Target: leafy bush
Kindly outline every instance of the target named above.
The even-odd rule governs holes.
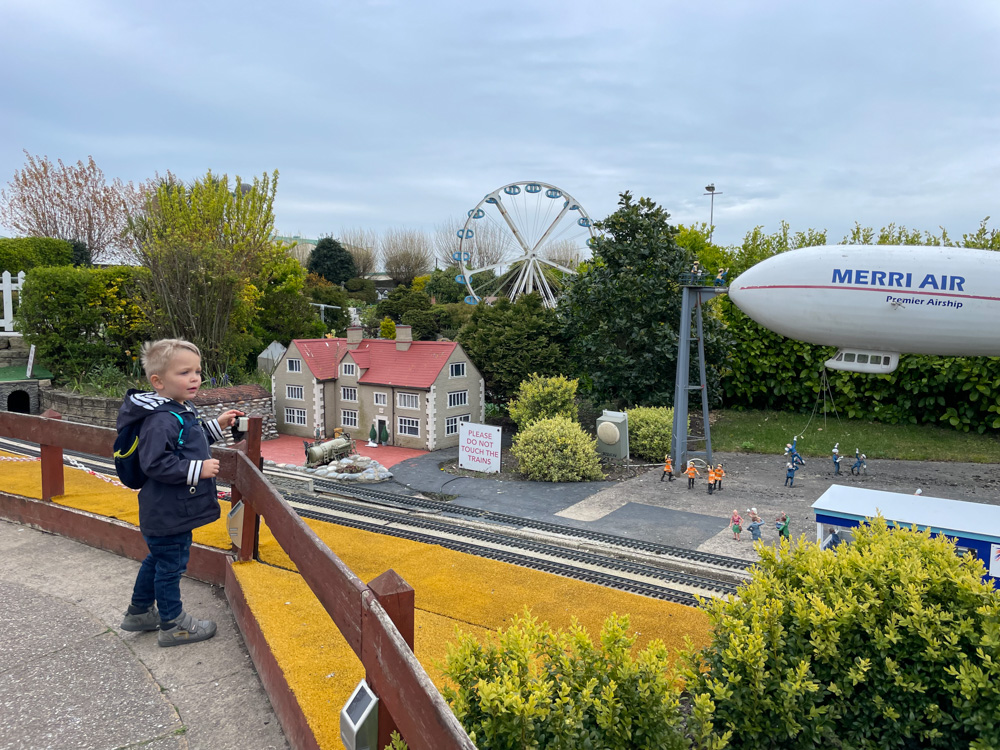
[[[659,462],[670,450],[671,444],[674,409],[665,407],[636,407],[627,410],[629,435],[629,449],[632,456]]]
[[[712,643],[689,663],[688,690],[714,700],[716,730],[733,730],[733,748],[854,747],[988,748],[1000,746],[1000,690],[1000,594],[982,580],[983,565],[973,557],[957,557],[952,541],[912,530],[889,529],[882,518],[856,530],[853,544],[841,544],[834,553],[802,540],[776,549],[759,544],[760,561],[736,600],[712,602],[708,610],[714,628]]]
[[[533,372],[527,379],[521,382],[514,397],[509,404],[509,414],[519,428],[523,428],[538,420],[547,419],[558,416],[563,416],[575,421],[579,418],[575,398],[579,381],[569,379],[562,375],[545,377]]]
[[[111,267],[103,269],[64,267],[34,268],[26,278],[17,314],[17,324],[27,343],[36,345],[39,360],[60,379],[78,376],[101,364],[114,366],[125,372],[130,372],[141,345],[152,334],[148,323],[139,306],[138,278],[147,270],[133,267]]]
[[[378,296],[374,281],[367,279],[356,277],[348,280],[344,285],[351,299],[356,299],[369,304],[375,304],[378,300]]]
[[[512,451],[519,461],[520,470],[534,481],[567,482],[597,480],[604,478],[595,448],[596,441],[588,436],[577,423],[564,416],[559,416],[534,422],[513,437]]]
[[[456,715],[479,750],[599,748],[603,750],[690,748],[685,733],[677,688],[670,676],[667,650],[661,641],[654,641],[633,657],[634,636],[629,635],[629,617],[612,614],[605,622],[596,646],[585,629],[574,622],[568,632],[555,631],[526,612],[492,642],[481,644],[470,634],[460,634],[458,644],[449,644],[444,671],[453,684],[442,690]],[[688,731],[701,737],[711,725],[711,711],[701,700],[688,720]]]
[[[19,271],[28,271],[36,267],[49,266],[66,266],[74,264],[74,245],[68,241],[42,237],[27,237],[23,238],[0,238],[0,273],[7,270],[15,277]]]
[[[396,324],[390,317],[384,317],[380,324],[380,338],[385,339],[394,340],[396,337]]]

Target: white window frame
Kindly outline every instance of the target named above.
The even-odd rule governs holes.
[[[346,362],[342,364],[342,375],[346,377],[349,376],[356,376],[356,363],[351,363]]]
[[[300,385],[296,385],[286,384],[286,400],[295,400],[304,401],[304,386]],[[299,395],[292,395],[296,393]]]
[[[458,378],[465,377],[467,371],[465,362],[455,362],[450,364],[449,373],[449,378]],[[460,373],[456,373],[454,369],[459,368],[461,369]]]
[[[305,409],[286,407],[285,410],[285,423],[288,424],[300,426],[307,426],[307,413]]]
[[[460,431],[459,426],[461,422],[471,422],[471,414],[466,414],[464,415],[460,415],[448,417],[446,419],[446,436],[457,435]]]
[[[286,360],[287,372],[292,373],[302,373],[302,360],[295,358],[290,358]]]
[[[399,392],[397,395],[397,408],[419,410],[420,406],[419,405],[420,400],[419,398],[419,394],[415,393]],[[403,397],[412,397],[415,403],[411,406],[403,403]]]
[[[341,415],[341,425],[344,427],[349,427],[358,428],[358,410],[342,410]]]
[[[397,435],[401,435],[409,437],[420,438],[420,420],[416,418],[404,417],[397,417]],[[412,433],[407,430],[414,427],[415,427],[417,433]],[[411,424],[404,425],[404,421]]]
[[[341,386],[341,401],[352,402],[358,402],[358,391],[357,387]]]
[[[374,392],[373,397],[373,402],[375,406],[387,406],[387,392]]]
[[[456,408],[468,406],[469,401],[468,398],[468,390],[464,390],[460,391],[448,392],[448,408]]]

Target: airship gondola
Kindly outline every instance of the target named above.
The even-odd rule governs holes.
[[[897,368],[900,352],[948,356],[1000,356],[1000,252],[952,247],[836,245],[804,248],[775,255],[748,269],[729,285],[728,295],[741,310],[759,324],[782,335],[815,344],[839,347],[839,352],[826,362],[828,368],[871,373],[889,373]]]

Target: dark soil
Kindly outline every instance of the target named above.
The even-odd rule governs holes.
[[[457,460],[446,461],[439,464],[439,468],[450,474],[461,476],[497,479],[505,481],[530,481],[528,477],[519,471],[518,460],[509,449],[504,448],[501,452],[501,470],[499,474],[490,474],[459,468]],[[609,458],[602,458],[601,463],[607,481],[616,481],[625,480],[639,476],[649,468],[646,464],[628,463]]]

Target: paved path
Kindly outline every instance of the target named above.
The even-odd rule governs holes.
[[[184,578],[181,596],[192,613],[218,621],[219,631],[215,638],[203,643],[167,649],[156,646],[156,633],[127,633],[118,628],[139,563],[24,526],[0,521],[0,700],[0,750],[126,749],[161,750],[286,750],[288,746],[242,642],[221,589]]]

